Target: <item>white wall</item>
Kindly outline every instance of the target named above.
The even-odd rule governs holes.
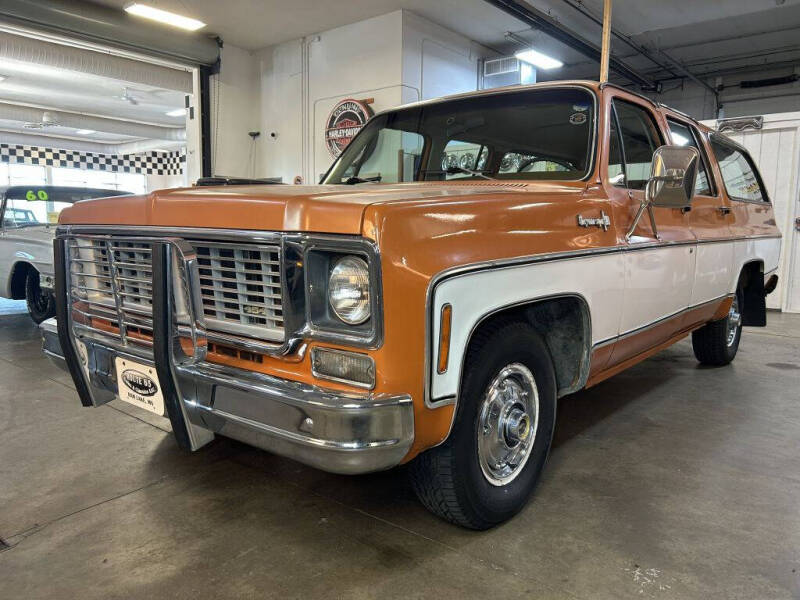
[[[402,91],[404,103],[433,98],[477,89],[478,79],[478,60],[493,55],[492,51],[461,35],[420,17],[414,13],[403,10],[402,34],[402,79],[404,86]]]
[[[258,171],[254,154],[260,144],[251,142],[248,132],[259,130],[261,104],[260,99],[260,84],[259,61],[254,54],[226,43],[221,51],[221,71],[211,78],[210,93],[211,102],[212,160],[212,174],[219,175],[250,177],[256,175]]]
[[[151,192],[157,190],[180,187],[186,187],[188,184],[186,174],[180,175],[156,175],[148,174],[146,177],[147,192]]]
[[[295,176],[302,175],[306,183],[315,183],[333,160],[325,144],[323,134],[326,120],[335,104],[344,98],[373,99],[371,107],[376,112],[421,99],[476,89],[478,59],[492,53],[462,36],[406,11],[397,11],[262,50],[257,53],[260,70],[260,118],[259,177],[282,177],[285,182],[292,182]]]

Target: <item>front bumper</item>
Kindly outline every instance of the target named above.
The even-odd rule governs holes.
[[[231,368],[184,356],[179,352],[168,284],[170,259],[167,247],[154,250],[153,269],[153,346],[150,355],[85,336],[78,338],[72,330],[63,287],[64,273],[56,274],[57,322],[49,320],[42,324],[43,350],[53,361],[66,363],[84,406],[99,406],[118,396],[115,357],[129,359],[152,367],[156,370],[175,437],[182,447],[194,450],[208,443],[217,433],[329,472],[355,474],[384,470],[399,464],[409,451],[414,439],[413,405],[410,396],[368,393],[348,394],[252,372]],[[63,270],[63,247],[56,244],[56,268]]]
[[[218,365],[207,364],[202,367],[176,367],[177,388],[183,391],[181,401],[191,424],[210,432],[220,434],[329,472],[355,474],[383,470],[397,465],[408,452],[413,441],[413,406],[409,396],[347,396],[317,387],[258,374],[246,374]],[[92,395],[98,405],[114,398],[118,393],[114,358],[118,356],[148,364],[141,356],[128,354],[89,340],[84,340],[89,367],[85,369]],[[67,368],[60,346],[54,318],[40,325],[44,353],[63,369]]]

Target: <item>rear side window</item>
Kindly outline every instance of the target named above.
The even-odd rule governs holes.
[[[661,134],[653,118],[646,109],[627,102],[614,99],[613,104],[616,114],[621,140],[625,182],[628,188],[639,190],[644,188],[650,176],[652,157],[655,150],[662,145]]]
[[[694,191],[696,195],[704,195],[709,196],[713,195],[706,167],[705,153],[698,143],[697,136],[692,128],[684,124],[668,119],[668,123],[672,138],[673,144],[681,146],[690,146],[695,148],[699,152],[700,158],[699,168]]]
[[[734,199],[757,202],[767,201],[767,197],[762,187],[761,182],[751,158],[747,154],[728,144],[712,139],[711,143],[713,151],[719,164],[726,190],[729,196]]]

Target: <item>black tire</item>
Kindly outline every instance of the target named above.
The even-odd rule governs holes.
[[[52,292],[44,290],[40,287],[39,276],[39,272],[32,268],[29,268],[26,276],[25,289],[26,302],[29,313],[34,322],[38,324],[51,317],[55,316],[56,311],[55,302],[55,298]]]
[[[692,334],[692,345],[695,356],[701,364],[712,366],[724,366],[733,361],[737,353],[741,338],[742,331],[741,316],[743,309],[743,293],[740,287],[736,293],[734,306],[738,315],[738,326],[731,322],[735,317],[732,313],[722,319],[708,323],[701,328],[696,330]],[[735,333],[731,339],[731,328],[736,326]]]
[[[542,339],[529,324],[517,322],[506,322],[489,330],[483,329],[475,334],[468,351],[455,420],[451,433],[444,443],[423,453],[411,463],[410,474],[413,488],[424,506],[442,518],[463,527],[480,530],[487,529],[509,519],[525,506],[540,478],[552,441],[556,410],[556,382],[551,357]],[[505,485],[492,484],[482,470],[478,449],[478,432],[480,412],[485,394],[494,378],[507,366],[516,363],[524,365],[534,377],[539,398],[538,421],[526,462],[519,467],[519,473]]]

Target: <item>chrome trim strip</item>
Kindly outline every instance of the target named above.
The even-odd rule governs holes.
[[[592,351],[608,345],[628,338],[632,336],[649,330],[665,322],[683,315],[693,310],[734,297],[734,294],[727,294],[696,304],[690,305],[686,308],[660,318],[652,322],[612,337],[594,343],[592,347]]]

